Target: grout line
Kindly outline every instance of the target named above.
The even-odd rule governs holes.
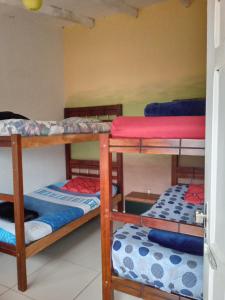
[[[10,288],[5,286],[1,284],[2,288],[3,287],[7,289],[5,291],[0,293],[0,296],[4,295],[6,293],[10,290]]]
[[[85,286],[84,287],[75,297],[75,298],[72,299],[74,300],[78,299],[78,297],[93,283],[101,274],[101,272],[99,272],[89,283]]]
[[[76,263],[67,258],[62,258],[60,259],[70,263],[74,265],[76,265],[80,267],[96,273],[98,273],[102,271],[100,270],[99,270],[89,267],[83,265],[78,263]]]

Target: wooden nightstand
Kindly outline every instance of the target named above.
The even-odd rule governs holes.
[[[151,194],[153,193],[147,194],[149,193],[137,192],[133,191],[131,192],[125,196],[125,199],[129,201],[135,202],[139,202],[149,204],[154,204],[158,199],[160,195],[156,194]]]
[[[141,192],[137,192],[133,191],[134,192],[131,192],[125,196],[126,206],[126,212],[128,213],[135,214],[139,215],[150,209],[153,204],[157,201],[160,195],[154,194],[150,194]]]

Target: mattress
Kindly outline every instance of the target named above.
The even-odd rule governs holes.
[[[117,117],[112,123],[111,134],[112,132],[112,137],[123,138],[140,138],[163,139],[205,139],[205,116],[194,116],[152,117],[124,117]]]
[[[195,224],[195,216],[196,210],[203,212],[204,206],[202,205],[198,205],[190,204],[184,201],[184,195],[188,189],[188,185],[184,184],[178,184],[169,188],[163,193],[160,196],[156,203],[147,211],[142,216],[146,216],[163,219],[167,220],[180,222],[188,224]]]
[[[149,228],[141,227],[125,224],[122,228],[118,229],[114,235],[112,250],[113,269],[118,276],[161,289],[162,290],[170,293],[172,292],[195,299],[202,300],[203,298],[203,257],[173,250],[169,248],[163,247],[156,243],[150,242],[148,239]]]
[[[58,184],[41,188],[29,194],[24,196],[24,202],[25,208],[38,212],[39,216],[37,219],[31,221],[25,222],[25,242],[28,244],[45,236],[57,230],[63,226],[79,218],[100,206],[100,198],[98,194],[92,195],[73,193],[60,189],[60,185]],[[15,224],[4,220],[0,218],[0,242],[3,242],[15,245],[16,244],[15,231]]]
[[[74,134],[87,133],[95,133],[110,132],[111,126],[111,122],[101,122],[96,119],[84,118],[76,117],[72,117],[59,121],[38,121],[32,120],[16,119],[0,120],[0,136],[9,136],[13,134],[20,134],[23,136],[44,136],[62,134],[69,134],[76,133]]]

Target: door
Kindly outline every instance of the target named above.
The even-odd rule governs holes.
[[[208,36],[207,81],[207,101],[206,148],[206,198],[208,214],[206,229],[205,258],[205,267],[204,274],[205,278],[204,295],[204,300],[225,300],[225,0],[208,0]]]

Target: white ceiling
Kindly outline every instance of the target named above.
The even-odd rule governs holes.
[[[21,0],[0,0],[0,16],[15,18],[26,18],[30,21],[52,22],[54,24],[61,26],[70,25],[76,23],[80,23],[85,26],[90,27],[94,27],[95,21],[97,19],[119,13],[123,13],[136,17],[139,9],[160,2],[167,0],[43,0],[43,5],[40,11],[33,13],[26,10],[23,6]],[[179,1],[185,5],[189,5],[194,0],[175,0]]]
[[[86,16],[96,19],[97,18],[106,17],[104,16],[109,16],[116,13],[121,13],[120,8],[113,7],[113,5],[107,4],[107,1],[101,0],[44,0],[46,4],[50,5],[54,5],[68,9],[79,15]],[[139,8],[150,5],[156,2],[162,1],[164,0],[124,0],[124,2],[128,5],[132,7]],[[116,0],[113,1],[116,3]]]

